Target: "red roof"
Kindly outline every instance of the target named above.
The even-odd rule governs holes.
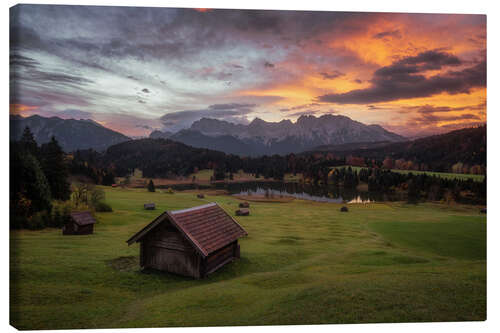
[[[73,212],[70,214],[75,223],[81,226],[86,225],[93,224],[97,223],[96,222],[94,218],[89,211],[83,211],[81,212]]]
[[[168,211],[164,213],[128,240],[129,245],[140,240],[145,235],[157,225],[167,219],[182,233],[201,254],[205,257],[217,250],[242,237],[247,235],[246,231],[227,213],[216,203],[208,204],[187,209],[174,211]]]

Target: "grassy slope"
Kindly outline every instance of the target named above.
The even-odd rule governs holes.
[[[239,201],[232,197],[216,196],[197,199],[193,193],[161,194],[140,190],[106,189],[107,198],[116,212],[99,214],[95,235],[62,237],[60,230],[26,231],[11,231],[11,323],[18,328],[31,329],[172,326],[284,324],[469,320],[484,320],[486,315],[486,218],[473,207],[458,206],[453,208],[431,204],[412,206],[397,204],[350,205],[349,213],[339,213],[339,205],[296,200],[290,203],[251,203],[251,216],[237,218],[250,235],[241,241],[242,258],[203,280],[194,280],[157,272],[140,273],[138,269],[139,245],[128,247],[125,240],[163,211],[188,207],[215,200],[233,214]],[[157,202],[158,211],[144,211],[141,205],[147,201]]]
[[[419,174],[426,174],[430,176],[435,175],[433,176],[441,177],[447,179],[461,179],[465,180],[470,179],[481,182],[484,178],[484,175],[469,174],[447,173],[441,172],[425,171],[405,170],[391,169],[392,172],[396,172],[405,174],[409,173],[413,173],[414,175]],[[364,167],[351,166],[352,169],[358,171]],[[339,167],[334,168],[341,168],[349,166],[343,166]]]

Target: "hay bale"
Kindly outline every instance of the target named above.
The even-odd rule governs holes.
[[[249,214],[249,209],[243,208],[236,210],[236,212],[235,212],[237,216],[248,216]]]
[[[342,212],[348,212],[348,208],[346,206],[342,206],[340,210]]]
[[[197,198],[203,199],[204,198],[205,198],[204,194],[197,194]]]
[[[243,202],[239,204],[239,207],[242,208],[249,208],[250,204],[247,202]]]

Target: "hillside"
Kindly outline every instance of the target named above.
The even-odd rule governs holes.
[[[114,166],[118,175],[126,175],[135,168],[142,169],[144,177],[167,177],[175,174],[179,175],[183,175],[192,173],[194,168],[205,169],[211,168],[217,163],[225,160],[225,154],[221,152],[205,149],[191,147],[185,144],[166,139],[140,139],[125,142],[109,147],[102,157],[102,163],[107,166]]]
[[[52,117],[48,118],[37,115],[26,117],[16,116],[10,116],[10,140],[18,140],[21,136],[23,131],[26,126],[30,128],[38,144],[42,144],[48,142],[54,135],[64,151],[69,152],[79,149],[93,149],[97,151],[102,151],[112,145],[122,142],[130,140],[130,138],[120,133],[105,127],[91,120],[62,119],[57,117]]]
[[[337,146],[321,146],[307,153],[322,152],[330,152],[334,153],[338,156],[349,156],[349,155],[374,159],[378,160],[382,160],[386,157],[390,157],[394,159],[404,159],[427,164],[430,170],[437,171],[448,171],[450,165],[460,162],[470,165],[477,165],[486,166],[486,125],[478,127],[461,129],[453,131],[443,134],[431,136],[411,141],[386,144],[381,144],[367,145],[364,147],[345,147],[348,149],[341,149]]]

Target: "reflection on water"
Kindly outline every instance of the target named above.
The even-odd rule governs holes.
[[[255,195],[273,197],[293,197],[299,199],[320,202],[343,203],[368,203],[377,201],[390,200],[389,198],[384,198],[384,194],[379,194],[367,192],[363,192],[352,189],[347,189],[331,186],[316,186],[307,184],[276,182],[245,182],[247,183],[227,184],[227,188],[231,194],[242,195]]]
[[[293,197],[298,199],[322,202],[342,203],[343,201],[342,197],[332,198],[325,196],[318,195],[314,195],[304,192],[296,192],[292,193],[285,190],[278,190],[270,188],[262,187],[255,187],[257,188],[243,190],[238,193],[234,193],[234,195],[243,195],[254,196],[252,195],[261,196],[265,196],[270,198],[289,197]]]
[[[375,202],[375,200],[365,199],[365,200],[360,197],[362,196],[357,196],[357,197],[347,202],[348,204],[355,203],[370,203]]]
[[[299,199],[321,202],[343,203],[365,203],[387,201],[405,200],[401,196],[393,193],[383,193],[360,191],[353,189],[347,189],[331,186],[316,186],[308,184],[277,182],[252,182],[230,183],[218,183],[208,186],[200,186],[192,184],[188,184],[173,186],[174,190],[201,189],[222,189],[226,190],[233,195],[251,195],[266,196],[266,192],[269,197],[293,197]]]

